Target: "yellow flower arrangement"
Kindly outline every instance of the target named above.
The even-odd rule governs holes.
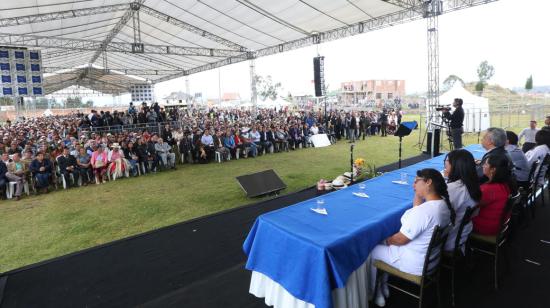
[[[354,165],[358,168],[362,168],[365,162],[366,161],[362,158],[358,158],[354,161]]]

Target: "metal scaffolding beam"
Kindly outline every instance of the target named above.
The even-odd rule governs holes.
[[[91,86],[95,83],[99,83],[113,88],[124,90],[129,90],[129,87],[135,83],[129,82],[123,82],[117,81],[117,83],[113,83],[88,76],[84,78],[92,81]],[[140,83],[140,82],[143,83],[143,81],[140,81],[136,80],[136,83]]]
[[[137,0],[137,1],[130,3],[130,7],[124,14],[120,19],[117,24],[113,27],[107,36],[102,42],[100,47],[96,49],[96,51],[89,62],[89,64],[93,64],[99,57],[101,53],[106,51],[107,47],[112,41],[114,37],[118,34],[128,21],[129,19],[133,17],[134,13],[139,10],[141,5],[145,0]]]
[[[145,13],[158,19],[176,26],[187,31],[194,33],[200,36],[205,37],[217,43],[221,44],[230,48],[236,50],[243,52],[247,50],[246,48],[240,45],[225,39],[202,29],[196,27],[192,25],[151,8],[143,5],[141,8],[141,12]]]
[[[422,12],[424,0],[381,0],[383,1],[396,6],[407,9],[414,9],[420,12]]]
[[[48,13],[30,15],[5,18],[0,18],[0,27],[6,27],[37,23],[57,20],[73,18],[92,15],[103,14],[112,12],[123,11],[128,9],[128,3],[124,4],[110,5],[96,7],[63,11]]]
[[[82,56],[89,52],[88,51],[72,50],[63,50],[55,51],[44,53],[42,55],[42,59],[45,63],[51,60],[56,60],[60,58],[64,58],[72,56],[78,55]]]
[[[20,35],[16,34],[0,33],[0,45],[12,46],[52,48],[88,51],[94,51],[101,50],[100,55],[103,51],[118,53],[135,53],[133,43],[111,42],[107,43],[100,41],[77,39],[58,37],[27,35]],[[236,50],[178,46],[143,44],[143,51],[138,54],[155,54],[168,55],[191,56],[216,57],[226,58],[227,57],[239,56],[246,53]]]
[[[112,68],[110,69],[102,70],[103,74],[110,75],[119,75],[123,74],[132,75],[165,75],[177,73],[184,70],[172,70],[140,69],[134,68],[122,69],[118,69]],[[65,67],[46,67],[46,66],[42,68],[44,73],[67,74],[74,74],[74,71],[83,68]],[[60,71],[66,71],[64,72],[58,72]]]
[[[394,13],[381,16],[344,27],[301,38],[296,40],[258,50],[259,51],[244,53],[242,55],[230,57],[222,60],[193,68],[180,73],[153,80],[154,83],[157,83],[192,74],[244,61],[253,58],[263,57],[309,46],[316,44],[335,40],[368,32],[423,18],[424,18],[424,10],[418,10],[418,6],[412,6],[408,8]],[[447,0],[443,2],[443,9],[442,13],[447,13],[497,1],[499,0]],[[405,4],[410,1],[406,0]]]
[[[441,117],[438,110],[439,106],[439,55],[438,32],[438,16],[442,14],[442,2],[438,0],[430,0],[425,2],[424,10],[424,15],[427,21],[427,43],[428,65],[428,87],[426,104],[427,114],[427,127],[426,134],[428,131],[432,132],[431,149],[427,149],[433,157],[440,150],[435,148],[435,135],[434,131],[436,127],[435,124],[441,123]]]

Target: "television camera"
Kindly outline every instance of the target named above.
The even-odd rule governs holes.
[[[449,105],[441,105],[443,106],[436,107],[435,110],[438,111],[443,112],[447,112],[451,110],[451,106]]]

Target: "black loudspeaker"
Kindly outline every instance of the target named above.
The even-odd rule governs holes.
[[[240,185],[247,195],[247,197],[256,197],[268,194],[277,193],[287,187],[286,185],[271,168],[270,170],[262,171],[257,173],[246,175],[236,177],[236,178]]]
[[[435,136],[434,141],[434,155],[432,156],[437,156],[441,153],[439,152],[440,148],[440,136],[441,130],[439,129],[435,129],[434,132]],[[427,132],[427,148],[425,153],[430,154],[431,154],[432,144],[432,132]]]
[[[325,89],[324,68],[324,57],[322,56],[317,56],[319,57],[314,57],[313,61],[314,65],[314,75],[315,95],[316,97],[320,97],[325,96]]]

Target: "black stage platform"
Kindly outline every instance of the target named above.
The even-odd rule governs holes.
[[[312,187],[302,191],[185,222],[4,273],[0,277],[0,307],[168,307],[266,307],[262,299],[258,299],[248,293],[250,273],[244,269],[245,256],[242,250],[242,244],[257,215],[314,197],[317,193]],[[524,307],[545,308],[550,307],[550,245],[540,240],[550,241],[550,206],[539,207],[536,219],[517,233],[509,250],[510,264],[501,281],[502,289],[497,292],[492,289],[492,264],[490,258],[476,257],[474,269],[461,276],[458,289],[457,307]],[[408,297],[394,292],[386,307],[417,307],[416,302]],[[444,307],[449,307],[449,278],[446,273],[442,277]],[[403,161],[404,166],[426,159],[425,155]],[[379,169],[387,171],[397,168],[396,164]],[[536,261],[541,265],[529,264],[525,259]]]

